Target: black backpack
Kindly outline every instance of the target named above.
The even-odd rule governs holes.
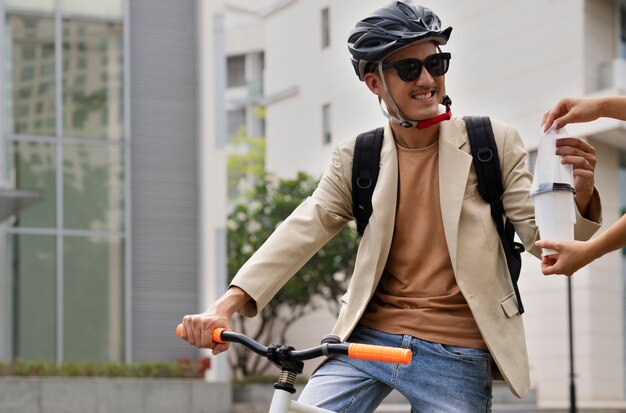
[[[492,217],[495,223],[506,257],[509,271],[518,303],[519,314],[523,314],[524,310],[518,287],[518,281],[521,269],[521,254],[524,250],[523,245],[514,240],[515,233],[512,223],[503,217],[504,210],[501,198],[503,192],[501,171],[499,165],[499,157],[489,117],[464,117],[469,138],[475,171],[478,179],[478,190],[483,199],[490,204]],[[353,214],[356,220],[358,233],[362,235],[369,221],[372,210],[372,196],[379,172],[380,152],[382,145],[384,127],[359,134],[356,140],[354,152],[352,172],[352,186]]]

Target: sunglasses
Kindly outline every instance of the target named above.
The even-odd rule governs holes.
[[[418,79],[422,71],[422,67],[425,67],[429,74],[436,78],[443,75],[448,71],[449,65],[449,61],[451,57],[451,53],[437,53],[429,56],[425,60],[413,59],[406,59],[391,63],[382,65],[382,69],[390,69],[392,68],[396,70],[401,80],[405,82],[410,82]]]

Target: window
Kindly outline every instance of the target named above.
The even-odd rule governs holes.
[[[54,108],[54,81],[55,69],[53,61],[53,56],[49,59],[43,56],[47,47],[54,43],[54,22],[53,18],[37,17],[26,17],[18,15],[8,15],[6,19],[6,35],[1,39],[4,43],[5,54],[11,62],[4,67],[5,78],[9,81],[14,92],[12,96],[5,96],[10,108],[8,116],[12,117],[13,122],[9,122],[9,133],[29,135],[54,135],[55,124],[37,129],[33,118],[34,110],[28,111],[27,107],[34,107],[35,99],[46,102]],[[20,57],[29,57],[24,60]],[[31,23],[36,19],[36,24]],[[6,88],[7,92],[11,88]]]
[[[122,25],[117,23],[104,23],[93,21],[64,20],[64,26],[70,30],[62,37],[65,48],[63,56],[69,58],[69,65],[63,71],[64,96],[72,96],[72,99],[64,99],[63,109],[64,129],[64,136],[84,138],[116,140],[121,139],[123,130],[122,113],[123,82],[109,82],[108,79],[117,79],[123,74],[122,55]],[[106,124],[101,123],[101,114],[105,107],[110,115]],[[97,66],[100,76],[93,76],[87,79],[85,73],[92,73]],[[101,47],[104,41],[111,47],[103,51]],[[108,58],[106,63],[102,64],[104,56]]]
[[[26,360],[53,360],[55,356],[55,316],[56,312],[55,281],[55,269],[56,265],[55,252],[55,237],[40,235],[14,235],[8,239],[11,259],[11,265],[13,269],[12,280],[14,287],[14,293],[12,297],[14,332],[12,339],[13,352],[15,357]]]
[[[246,111],[245,108],[238,108],[240,109],[230,110],[227,113],[227,130],[228,136],[233,136],[238,134],[241,128],[245,126]]]
[[[227,57],[227,87],[238,87],[246,85],[245,72],[245,55],[238,55],[236,56],[231,56]]]
[[[65,0],[61,0],[61,8],[63,12],[78,15],[85,15],[101,17],[107,17],[118,18],[122,17],[123,12],[121,0],[95,0],[85,1]]]
[[[123,357],[123,279],[123,241],[118,238],[78,237],[64,237],[64,312],[64,359],[74,361],[121,361]]]
[[[55,185],[56,163],[55,145],[44,143],[22,142],[13,142],[9,149],[9,167],[12,187],[19,189],[35,189],[40,190],[45,194],[43,201],[19,214],[17,225],[21,227],[39,228],[46,227],[54,227],[56,222],[55,216],[56,212],[56,189]]]
[[[3,34],[0,38],[6,62],[0,70],[6,85],[2,98],[6,104],[1,124],[6,125],[4,160],[0,159],[10,186],[17,189],[40,190],[44,195],[42,201],[15,216],[0,235],[6,235],[4,251],[0,256],[6,257],[5,270],[0,271],[0,278],[6,274],[8,289],[0,287],[0,302],[6,303],[8,334],[0,332],[0,340],[8,341],[7,346],[0,346],[0,357],[17,357],[29,360],[53,360],[58,357],[66,360],[121,361],[124,355],[124,232],[126,228],[124,190],[124,147],[119,141],[123,136],[123,46],[121,21],[100,21],[96,19],[62,19],[60,31],[62,38],[55,38],[55,20],[35,13],[24,16],[14,9],[40,10],[48,0],[5,0],[8,10]],[[97,0],[86,2],[60,0],[68,13],[75,3],[76,13],[94,15],[97,8],[107,8],[119,0]],[[63,302],[56,302],[59,279],[63,286]],[[63,58],[63,71],[56,71],[57,58]],[[64,128],[59,128],[56,116],[60,110]],[[63,97],[61,109],[54,104],[59,97]],[[92,145],[81,140],[90,139],[98,140]],[[55,88],[60,77],[63,90]],[[54,52],[62,45],[62,57]],[[76,327],[82,331],[81,337],[76,337]],[[67,143],[66,137],[79,138]]]
[[[321,37],[322,44],[322,48],[326,48],[330,46],[330,23],[329,8],[326,8],[321,11],[321,29],[322,39]]]
[[[31,10],[36,11],[53,11],[54,7],[54,0],[5,0],[5,7],[10,8],[15,8]]]
[[[539,150],[535,149],[534,150],[528,151],[527,166],[531,174],[534,174],[534,171],[537,158],[538,151]]]
[[[325,104],[322,108],[322,113],[323,135],[323,144],[330,144],[332,140],[331,127],[331,104]]]
[[[98,146],[65,144],[63,150],[63,182],[64,222],[65,228],[102,231],[123,231],[123,210],[124,206],[123,195],[123,160],[120,146]],[[98,124],[101,124],[101,113],[98,113]]]

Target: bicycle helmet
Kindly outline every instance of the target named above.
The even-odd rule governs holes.
[[[381,61],[394,52],[407,45],[424,40],[430,40],[439,45],[445,45],[449,38],[452,28],[441,29],[441,22],[438,16],[431,10],[421,6],[399,1],[395,1],[387,6],[374,11],[372,15],[358,22],[349,35],[348,42],[348,48],[352,56],[351,60],[355,71],[360,80],[364,81],[364,75],[373,69],[375,63]]]

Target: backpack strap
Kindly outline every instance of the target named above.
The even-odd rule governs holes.
[[[478,181],[478,190],[483,199],[490,205],[491,213],[507,259],[507,264],[518,303],[519,314],[523,314],[524,310],[517,282],[521,271],[521,254],[524,250],[523,245],[514,241],[515,232],[512,223],[503,217],[504,211],[502,200],[503,188],[501,171],[498,152],[491,123],[489,117],[472,117],[468,116],[464,118],[466,125],[472,153],[474,166]]]
[[[354,151],[352,170],[352,190],[353,214],[357,223],[357,232],[362,235],[369,221],[372,211],[372,197],[379,173],[380,153],[383,139],[384,129],[382,127],[360,134],[356,139]]]

